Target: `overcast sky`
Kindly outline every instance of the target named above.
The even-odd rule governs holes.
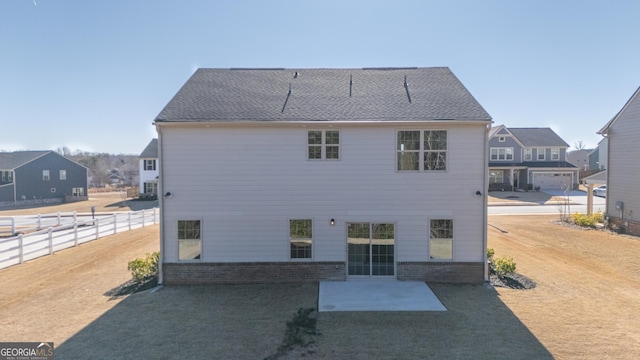
[[[571,146],[580,141],[593,148],[601,138],[595,133],[620,110],[640,84],[638,25],[640,1],[477,0],[355,1],[344,0],[292,1],[210,1],[116,0],[108,1],[0,0],[0,150],[52,150],[64,146],[77,150],[114,153],[139,154],[156,134],[151,122],[197,68],[264,67],[308,68],[350,68],[398,66],[449,66],[492,117],[495,125],[514,127],[551,127]]]

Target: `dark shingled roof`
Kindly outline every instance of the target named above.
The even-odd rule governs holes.
[[[525,147],[545,147],[549,146],[558,147],[568,147],[570,146],[550,128],[507,128]]]
[[[142,152],[139,157],[142,158],[158,158],[158,146],[157,139],[155,138],[150,141],[150,142],[145,148]]]
[[[15,169],[48,153],[52,151],[17,151],[13,152],[0,152],[0,170],[11,170]]]
[[[198,69],[177,93],[156,118],[156,122],[240,121],[412,121],[445,120],[490,121],[491,117],[450,70],[446,67],[427,68],[336,69]]]

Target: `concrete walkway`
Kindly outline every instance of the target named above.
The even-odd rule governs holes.
[[[349,280],[345,281],[320,282],[318,305],[319,312],[342,311],[446,311],[446,308],[424,282],[412,281],[382,280]]]

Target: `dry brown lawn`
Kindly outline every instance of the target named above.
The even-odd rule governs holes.
[[[294,350],[280,358],[336,359],[640,359],[640,239],[593,230],[585,230],[556,224],[554,216],[489,216],[489,246],[495,249],[497,257],[509,255],[517,262],[518,272],[534,280],[538,286],[530,290],[494,289],[485,285],[428,284],[447,308],[447,312],[337,312],[317,314],[317,327],[320,333],[311,347]],[[108,237],[0,271],[2,286],[0,293],[0,341],[55,341],[57,359],[137,359],[141,358],[240,359],[262,359],[275,353],[283,338],[287,322],[299,308],[316,307],[318,284],[293,284],[166,287],[115,299],[104,295],[130,278],[125,265],[133,258],[158,249],[158,225]]]

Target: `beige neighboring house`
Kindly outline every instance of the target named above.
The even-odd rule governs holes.
[[[610,218],[610,224],[620,227],[623,231],[636,235],[640,235],[640,180],[640,168],[638,161],[640,150],[638,143],[640,136],[640,88],[638,88],[623,107],[598,133],[608,138],[607,181],[606,215]]]

